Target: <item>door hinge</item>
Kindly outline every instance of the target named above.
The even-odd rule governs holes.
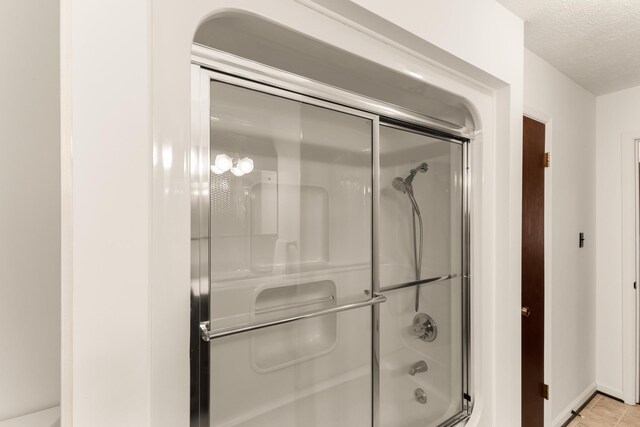
[[[637,282],[634,282],[633,286],[634,290],[637,289]]]
[[[550,152],[546,152],[545,154],[544,152],[544,167],[550,167]]]
[[[550,393],[549,389],[549,385],[545,384],[543,384],[542,391],[542,397],[547,400],[549,400],[549,393]]]

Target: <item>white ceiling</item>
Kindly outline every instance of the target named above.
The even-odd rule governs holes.
[[[595,94],[599,95],[640,85],[640,0],[497,0],[503,5],[525,21],[525,46],[544,59],[580,85]]]

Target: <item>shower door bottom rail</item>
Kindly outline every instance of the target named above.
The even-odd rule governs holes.
[[[377,305],[386,301],[386,296],[374,292],[372,297],[364,301],[347,303],[322,310],[302,313],[295,315],[263,321],[258,321],[231,327],[209,330],[210,322],[200,322],[201,337],[203,341],[208,342],[214,339],[265,328],[278,325],[290,323],[296,321],[345,311],[364,307]]]

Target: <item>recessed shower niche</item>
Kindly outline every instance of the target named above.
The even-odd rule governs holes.
[[[459,99],[430,105],[427,111],[444,113],[437,119],[420,113],[424,95],[403,96],[383,81],[363,97],[367,81],[359,81],[360,94],[343,90],[355,76],[335,74],[323,83],[279,69],[295,64],[273,61],[267,66],[206,47],[194,46],[193,83],[194,114],[193,227],[194,318],[198,334],[192,341],[193,426],[293,427],[300,426],[356,426],[397,427],[450,426],[469,417],[471,406],[468,383],[468,218],[466,206],[468,111],[457,108]],[[354,66],[358,59],[339,60],[339,52],[317,48],[329,56],[313,70],[301,64],[296,71],[321,75],[324,68]],[[225,33],[209,32],[199,38],[217,40],[231,50],[234,41]],[[251,48],[243,33],[233,53],[249,57]],[[390,104],[390,100],[412,104],[413,110]],[[446,96],[430,87],[431,100]],[[255,45],[268,49],[269,40],[261,38]],[[246,31],[258,31],[268,25],[261,22]],[[432,319],[429,325],[414,321],[415,317]],[[396,89],[410,86],[398,78]]]
[[[291,365],[315,357],[320,356],[332,350],[337,343],[337,314],[331,314],[275,326],[264,331],[252,333],[252,353],[254,368],[260,372],[266,372]],[[258,290],[253,311],[254,315],[253,321],[267,321],[277,316],[289,316],[311,310],[321,310],[336,306],[336,284],[329,280],[324,280],[315,282],[274,287]]]

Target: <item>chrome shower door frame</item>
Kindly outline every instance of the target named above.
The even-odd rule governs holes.
[[[194,45],[191,69],[191,125],[191,151],[189,165],[191,180],[191,290],[190,371],[190,427],[210,427],[210,339],[267,327],[273,325],[244,325],[226,330],[210,330],[210,210],[210,117],[210,82],[218,81],[372,120],[372,240],[371,269],[372,279],[370,300],[345,305],[339,311],[371,305],[372,403],[372,427],[379,427],[380,373],[380,303],[385,301],[380,292],[379,249],[380,171],[379,132],[382,116],[386,126],[393,126],[418,132],[446,141],[463,145],[463,210],[462,215],[463,231],[462,252],[463,320],[462,342],[463,380],[463,411],[443,424],[442,427],[452,425],[469,417],[472,407],[469,387],[470,311],[470,267],[469,156],[470,136],[442,122],[381,102],[357,95],[226,53]],[[404,284],[402,287],[450,279],[453,275]],[[300,320],[296,319],[283,319],[277,324]],[[322,314],[308,313],[299,319]]]

